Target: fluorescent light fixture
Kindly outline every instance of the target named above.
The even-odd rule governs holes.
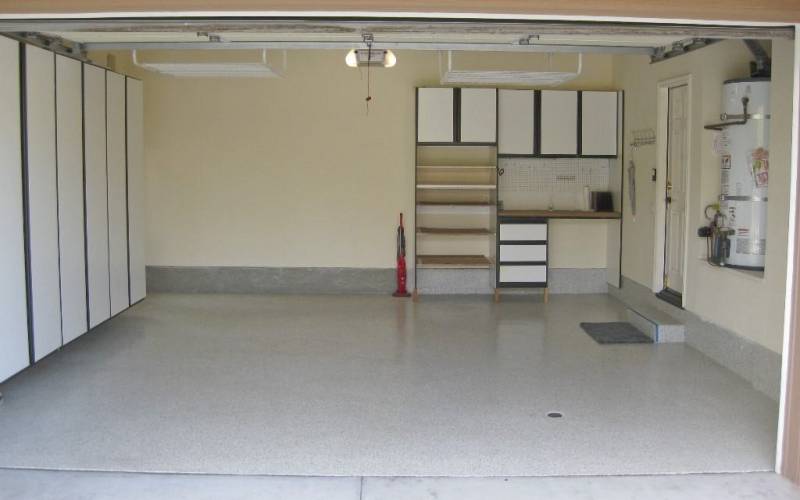
[[[501,70],[458,70],[453,68],[452,51],[448,51],[448,59],[446,71],[441,72],[441,84],[503,85],[532,86],[554,86],[568,82],[580,76],[582,69],[582,53],[578,54],[577,68],[575,72],[533,71]]]
[[[178,77],[203,78],[219,77],[224,78],[282,78],[287,66],[287,58],[286,51],[283,51],[283,69],[275,69],[268,63],[266,50],[262,50],[260,61],[248,62],[155,62],[145,63],[138,60],[137,50],[133,50],[133,64],[147,70],[166,75]]]
[[[348,67],[382,66],[388,68],[395,66],[397,62],[397,58],[391,50],[369,49],[351,49],[347,54],[345,58],[345,62]]]

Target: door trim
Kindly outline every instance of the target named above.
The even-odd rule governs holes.
[[[797,223],[800,216],[800,208],[798,202],[800,155],[800,37],[800,24],[796,24],[794,51],[792,113],[792,140],[791,144],[788,240],[782,355],[781,386],[776,453],[776,472],[796,483],[800,483],[800,338],[797,333],[800,329],[800,297],[797,286],[800,276],[800,234]]]
[[[656,194],[654,233],[654,251],[652,288],[653,293],[660,293],[664,288],[665,241],[666,221],[666,208],[659,194],[666,193],[667,148],[669,88],[687,85],[688,101],[687,127],[689,131],[687,141],[686,185],[684,219],[684,245],[683,252],[684,264],[688,263],[690,234],[688,202],[691,196],[692,176],[692,164],[691,160],[692,142],[692,100],[693,96],[692,75],[689,74],[660,81],[657,86],[657,104],[656,183],[655,190]],[[684,273],[682,291],[682,307],[686,306],[688,291],[686,284],[687,273]]]

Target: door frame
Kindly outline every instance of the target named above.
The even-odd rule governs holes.
[[[652,17],[619,16],[611,12],[601,15],[596,12],[582,15],[552,14],[527,14],[532,8],[511,8],[507,1],[503,13],[476,13],[468,14],[456,12],[465,2],[455,2],[451,7],[454,12],[440,13],[413,11],[392,12],[382,11],[337,11],[352,16],[405,17],[436,18],[441,17],[468,19],[481,18],[535,20],[549,19],[631,23],[629,22],[650,23],[680,22],[690,25],[779,26],[789,24],[795,27],[794,74],[790,176],[788,242],[782,360],[781,393],[777,438],[775,471],[800,483],[800,440],[792,440],[800,434],[800,418],[800,391],[791,391],[800,385],[800,294],[797,286],[800,281],[800,233],[798,229],[800,207],[798,203],[800,155],[800,25],[795,18],[782,22],[776,21],[721,20],[707,13],[707,18],[692,18],[689,11],[672,11],[679,13],[670,18],[666,12],[657,13]],[[173,11],[154,11],[145,6],[135,14],[144,18],[219,16],[231,15],[252,16],[288,15],[302,13],[309,17],[322,17],[333,15],[336,11],[304,11],[300,9],[277,11],[236,11],[214,10],[199,11],[188,8],[177,13]],[[0,10],[0,20],[16,20],[28,18],[76,19],[107,18],[125,18],[125,13],[109,9],[105,11],[80,12],[80,6],[73,5],[70,13],[31,9],[16,13]],[[656,227],[661,220],[661,269],[663,274],[663,223],[666,219],[656,216]],[[659,81],[659,98],[662,86],[674,80]],[[691,167],[687,165],[687,186],[691,175]],[[658,163],[665,159],[659,148]],[[663,287],[663,277],[654,276],[657,280]],[[664,175],[657,175],[657,190],[659,178],[663,181]],[[683,301],[685,305],[687,295],[684,287]],[[691,196],[687,191],[687,203]],[[370,6],[360,5],[366,10]],[[691,85],[689,95],[691,105]],[[684,18],[679,17],[685,12]]]
[[[690,226],[689,221],[689,201],[691,197],[692,175],[691,153],[692,149],[692,101],[693,97],[692,74],[688,74],[659,81],[657,85],[656,176],[655,194],[654,251],[652,289],[653,293],[660,293],[664,288],[666,221],[666,207],[662,195],[666,195],[666,182],[668,147],[667,135],[668,131],[669,88],[687,85],[687,128],[688,132],[686,145],[687,155],[685,184],[686,188],[684,203],[684,234],[683,257],[685,270],[689,257]],[[684,272],[682,287],[682,306],[687,305],[687,289],[686,285],[687,273]]]

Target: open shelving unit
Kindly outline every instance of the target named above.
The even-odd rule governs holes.
[[[420,274],[431,269],[456,271],[482,269],[492,271],[494,267],[497,191],[497,150],[495,144],[466,145],[447,144],[443,145],[417,144],[416,151],[415,186],[415,281],[414,298],[418,295]]]

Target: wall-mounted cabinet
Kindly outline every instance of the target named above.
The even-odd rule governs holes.
[[[582,91],[581,96],[581,156],[617,156],[618,118],[618,93],[611,91]]]
[[[454,142],[454,114],[455,110],[454,89],[450,88],[418,88],[417,93],[417,142],[424,143],[449,143]]]
[[[499,154],[520,155],[534,155],[535,119],[536,112],[535,103],[535,92],[531,90],[510,90],[500,89],[498,95],[498,120],[499,126],[498,149]]]
[[[578,111],[579,93],[575,91],[556,91],[546,90],[541,92],[541,106],[540,155],[558,155],[569,156],[578,154]]]
[[[497,89],[419,88],[417,92],[417,144],[465,144],[494,145],[497,140]]]
[[[459,90],[460,103],[458,112],[460,127],[459,141],[463,143],[495,143],[497,139],[496,129],[497,121],[497,89],[480,89],[466,88]]]

